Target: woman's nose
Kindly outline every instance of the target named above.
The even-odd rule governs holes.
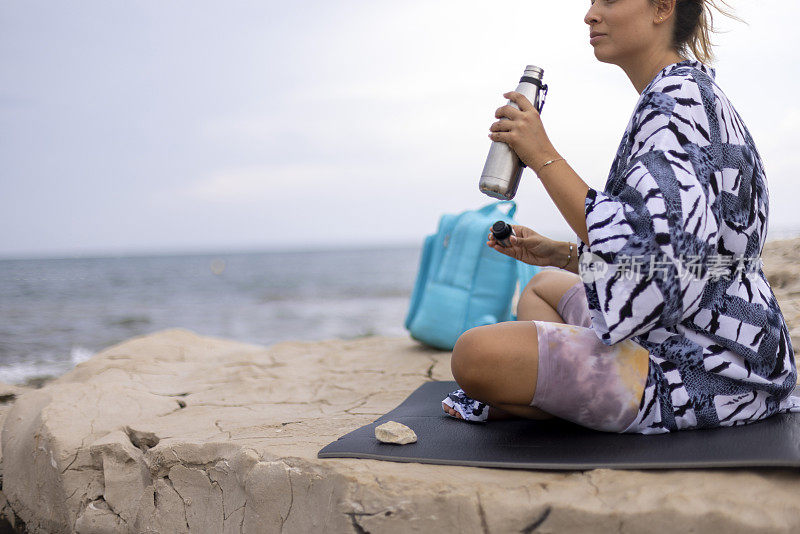
[[[596,14],[594,4],[592,4],[585,16],[584,21],[586,24],[590,26],[599,22],[599,18]]]

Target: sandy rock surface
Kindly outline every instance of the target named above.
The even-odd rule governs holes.
[[[762,256],[764,266],[764,272],[777,299],[789,328],[795,355],[800,351],[800,238],[766,242]]]
[[[268,348],[200,335],[181,329],[170,329],[139,337],[108,348],[42,388],[15,392],[2,429],[3,495],[30,532],[291,533],[332,532],[657,532],[661,531],[776,532],[800,531],[800,471],[779,469],[528,471],[351,459],[316,459],[323,446],[393,409],[425,380],[451,380],[449,353],[428,349],[407,337],[279,343]],[[794,346],[800,348],[796,325],[800,325],[798,266],[800,239],[765,249],[764,264],[793,333]]]
[[[1,429],[6,415],[18,396],[31,388],[4,383],[0,383],[0,427]],[[15,515],[2,491],[2,456],[0,451],[0,532],[5,532],[14,529],[16,521]]]
[[[28,387],[13,385],[12,384],[0,383],[0,427],[1,429],[6,415],[8,411],[14,403],[19,395],[26,391],[33,389]],[[2,457],[0,454],[0,463]]]

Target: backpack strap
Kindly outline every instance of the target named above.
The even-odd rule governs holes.
[[[541,271],[541,267],[527,264],[521,261],[516,261],[517,273],[517,277],[519,284],[520,291],[522,291],[534,275]]]
[[[540,266],[533,266],[517,260],[516,265],[517,278],[520,295],[534,275],[541,271]],[[515,311],[516,310],[509,310],[509,318],[505,320],[514,321],[518,320]]]
[[[511,206],[507,214],[508,217],[513,217],[516,211],[517,207],[515,201],[511,200],[499,200],[501,201],[494,202],[483,207],[478,210],[480,213],[487,214],[503,205],[509,205]]]

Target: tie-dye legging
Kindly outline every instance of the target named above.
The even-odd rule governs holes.
[[[533,400],[531,404],[553,415],[593,429],[611,432],[636,432],[633,424],[639,411],[648,372],[649,352],[630,339],[609,346],[604,344],[592,329],[583,281],[579,281],[562,296],[556,310],[567,324],[535,320],[539,343],[538,378]]]

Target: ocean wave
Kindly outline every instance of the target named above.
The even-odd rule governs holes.
[[[70,360],[74,366],[85,361],[92,357],[96,353],[88,348],[77,346],[70,349]]]
[[[109,326],[136,327],[152,323],[150,317],[143,315],[132,315],[130,316],[126,316],[115,318],[110,318],[106,321]]]
[[[317,340],[327,338],[401,334],[419,262],[419,248],[384,250],[190,255],[55,259],[3,260],[0,281],[0,380],[19,384],[40,376],[59,376],[93,355],[92,351],[137,336],[168,328],[183,327],[198,333],[266,345],[285,340]]]
[[[16,362],[0,365],[0,382],[17,385],[25,385],[37,379],[54,378],[66,373],[76,365],[91,358],[95,352],[87,348],[79,346],[75,346],[70,349],[69,360],[56,361],[48,360],[37,360],[21,362]]]

